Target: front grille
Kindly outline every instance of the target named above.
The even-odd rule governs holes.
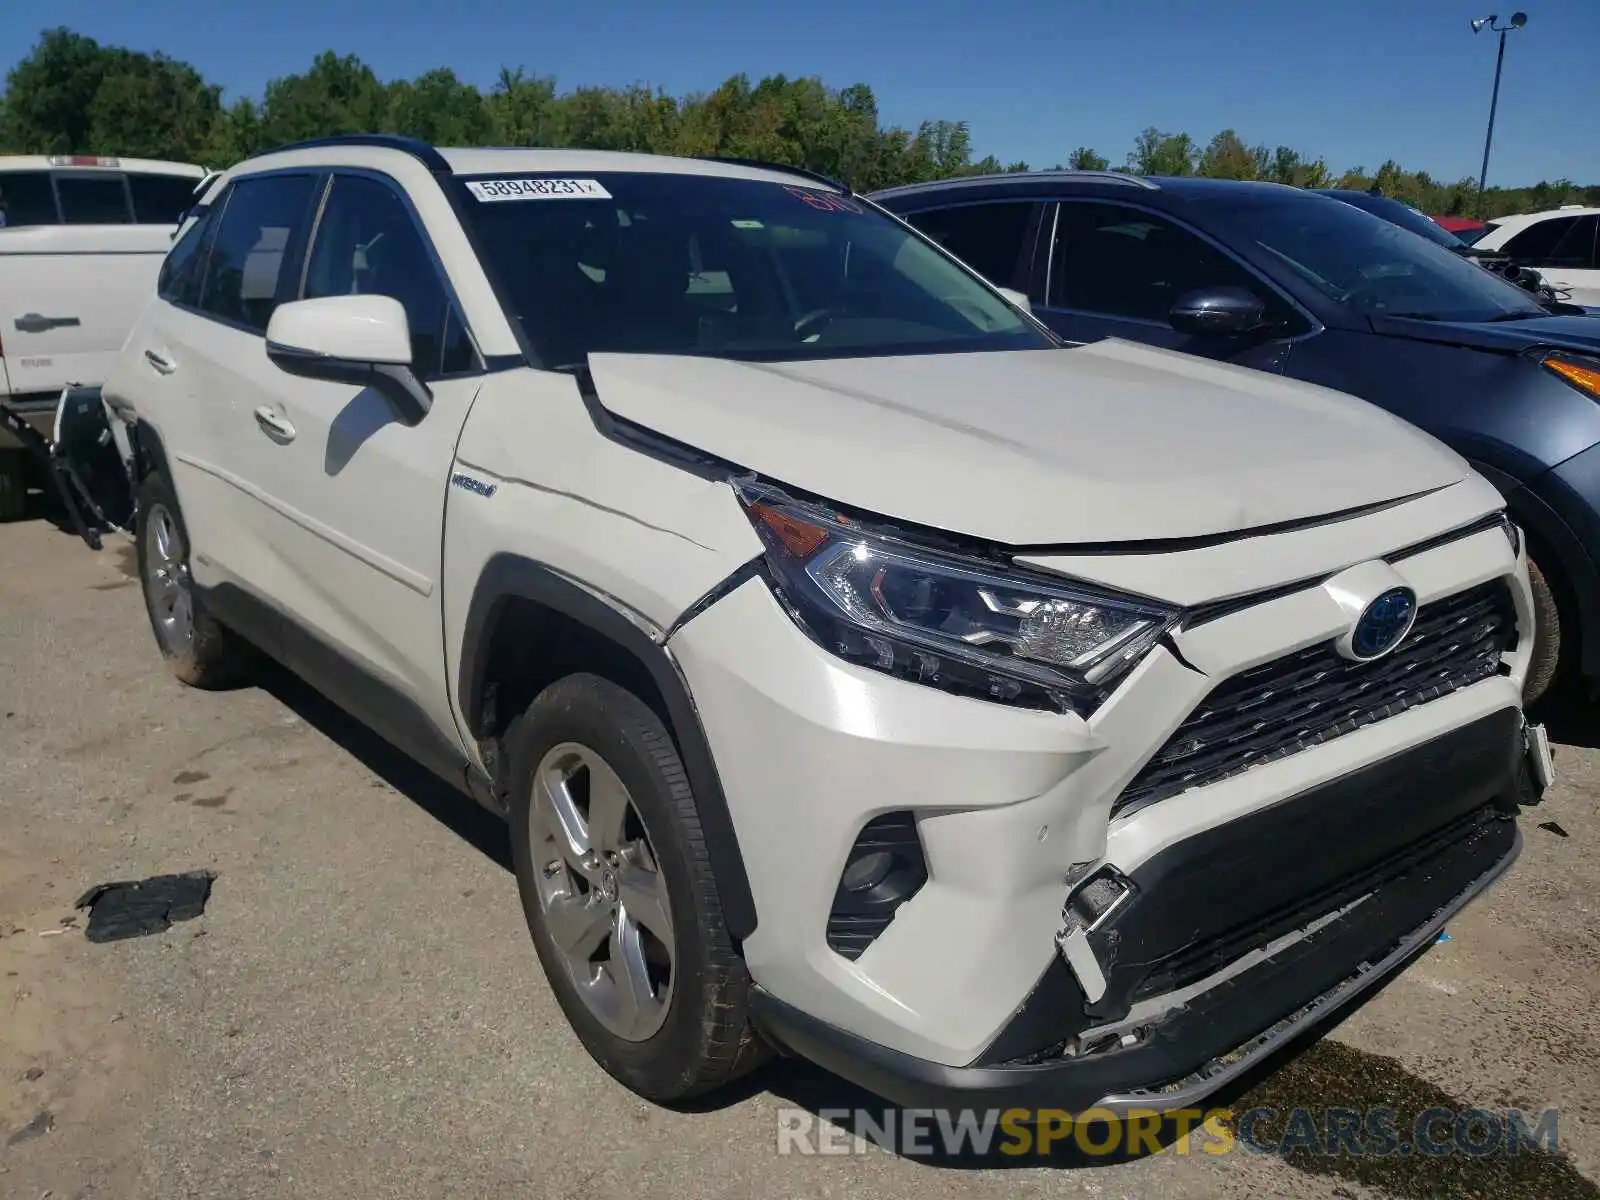
[[[1514,601],[1504,580],[1496,580],[1422,606],[1409,636],[1391,653],[1370,663],[1346,660],[1327,642],[1249,670],[1221,683],[1185,721],[1118,797],[1112,813],[1119,813],[1233,776],[1255,766],[1290,756],[1495,675],[1501,668],[1501,654],[1516,645]]]

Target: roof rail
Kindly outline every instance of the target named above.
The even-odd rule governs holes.
[[[809,169],[788,164],[758,159],[727,156],[706,156],[697,156],[704,161],[761,169],[790,174],[822,183],[847,193],[852,191],[845,183]]]
[[[1105,170],[1078,170],[1067,169],[1018,172],[1003,172],[951,177],[945,179],[919,182],[880,190],[872,194],[880,197],[913,194],[919,191],[955,187],[974,187],[1011,181],[1045,181],[1052,180],[1103,183],[1137,188],[1142,190],[1159,191],[1161,186],[1152,179],[1131,173]]]
[[[451,169],[447,161],[430,143],[403,135],[382,133],[354,133],[316,138],[282,145],[264,153],[275,153],[296,150],[346,146],[350,147],[361,146],[398,150],[419,160],[429,171],[440,174],[450,174]]]

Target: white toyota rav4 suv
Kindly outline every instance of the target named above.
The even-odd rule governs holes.
[[[605,1069],[644,1096],[669,1102],[725,1083],[773,1048],[805,1056],[903,1104],[1130,1108],[1190,1104],[1403,966],[1518,854],[1517,811],[1549,783],[1548,745],[1519,709],[1533,631],[1525,559],[1496,491],[1441,445],[1373,407],[1325,389],[1114,340],[1066,350],[1010,300],[906,225],[821,177],[769,165],[563,150],[445,149],[374,135],[304,144],[240,163],[213,184],[180,235],[105,394],[136,448],[139,569],[157,640],[180,680],[205,687],[229,677],[249,643],[277,658],[509,822],[522,904],[551,987],[580,1038]]]

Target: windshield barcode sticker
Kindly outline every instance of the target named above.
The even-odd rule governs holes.
[[[526,178],[473,181],[467,181],[466,186],[480,202],[528,200],[578,199],[611,199],[610,193],[596,180],[577,178]]]

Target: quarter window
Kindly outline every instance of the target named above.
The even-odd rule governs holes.
[[[1019,275],[1024,266],[1024,241],[1035,206],[1032,202],[1017,201],[971,204],[908,215],[907,220],[922,232],[998,286],[1013,287],[1019,282]]]
[[[412,343],[414,368],[423,378],[471,370],[475,356],[470,338],[454,310],[429,250],[408,207],[390,185],[366,176],[336,175],[318,226],[307,267],[304,298],[354,294],[387,295],[399,301],[405,310]]]
[[[203,273],[198,305],[206,314],[262,334],[278,301],[292,236],[305,222],[317,177],[310,175],[274,175],[237,180],[230,190]]]
[[[1166,324],[1172,305],[1187,292],[1202,288],[1237,286],[1270,300],[1261,284],[1229,257],[1195,235],[1157,215],[1121,205],[1100,203],[1062,203],[1059,209],[1047,302],[1048,306]]]
[[[222,210],[217,206],[193,223],[167,254],[158,277],[157,293],[163,300],[185,307],[198,308],[209,245],[217,225],[216,214]]]

